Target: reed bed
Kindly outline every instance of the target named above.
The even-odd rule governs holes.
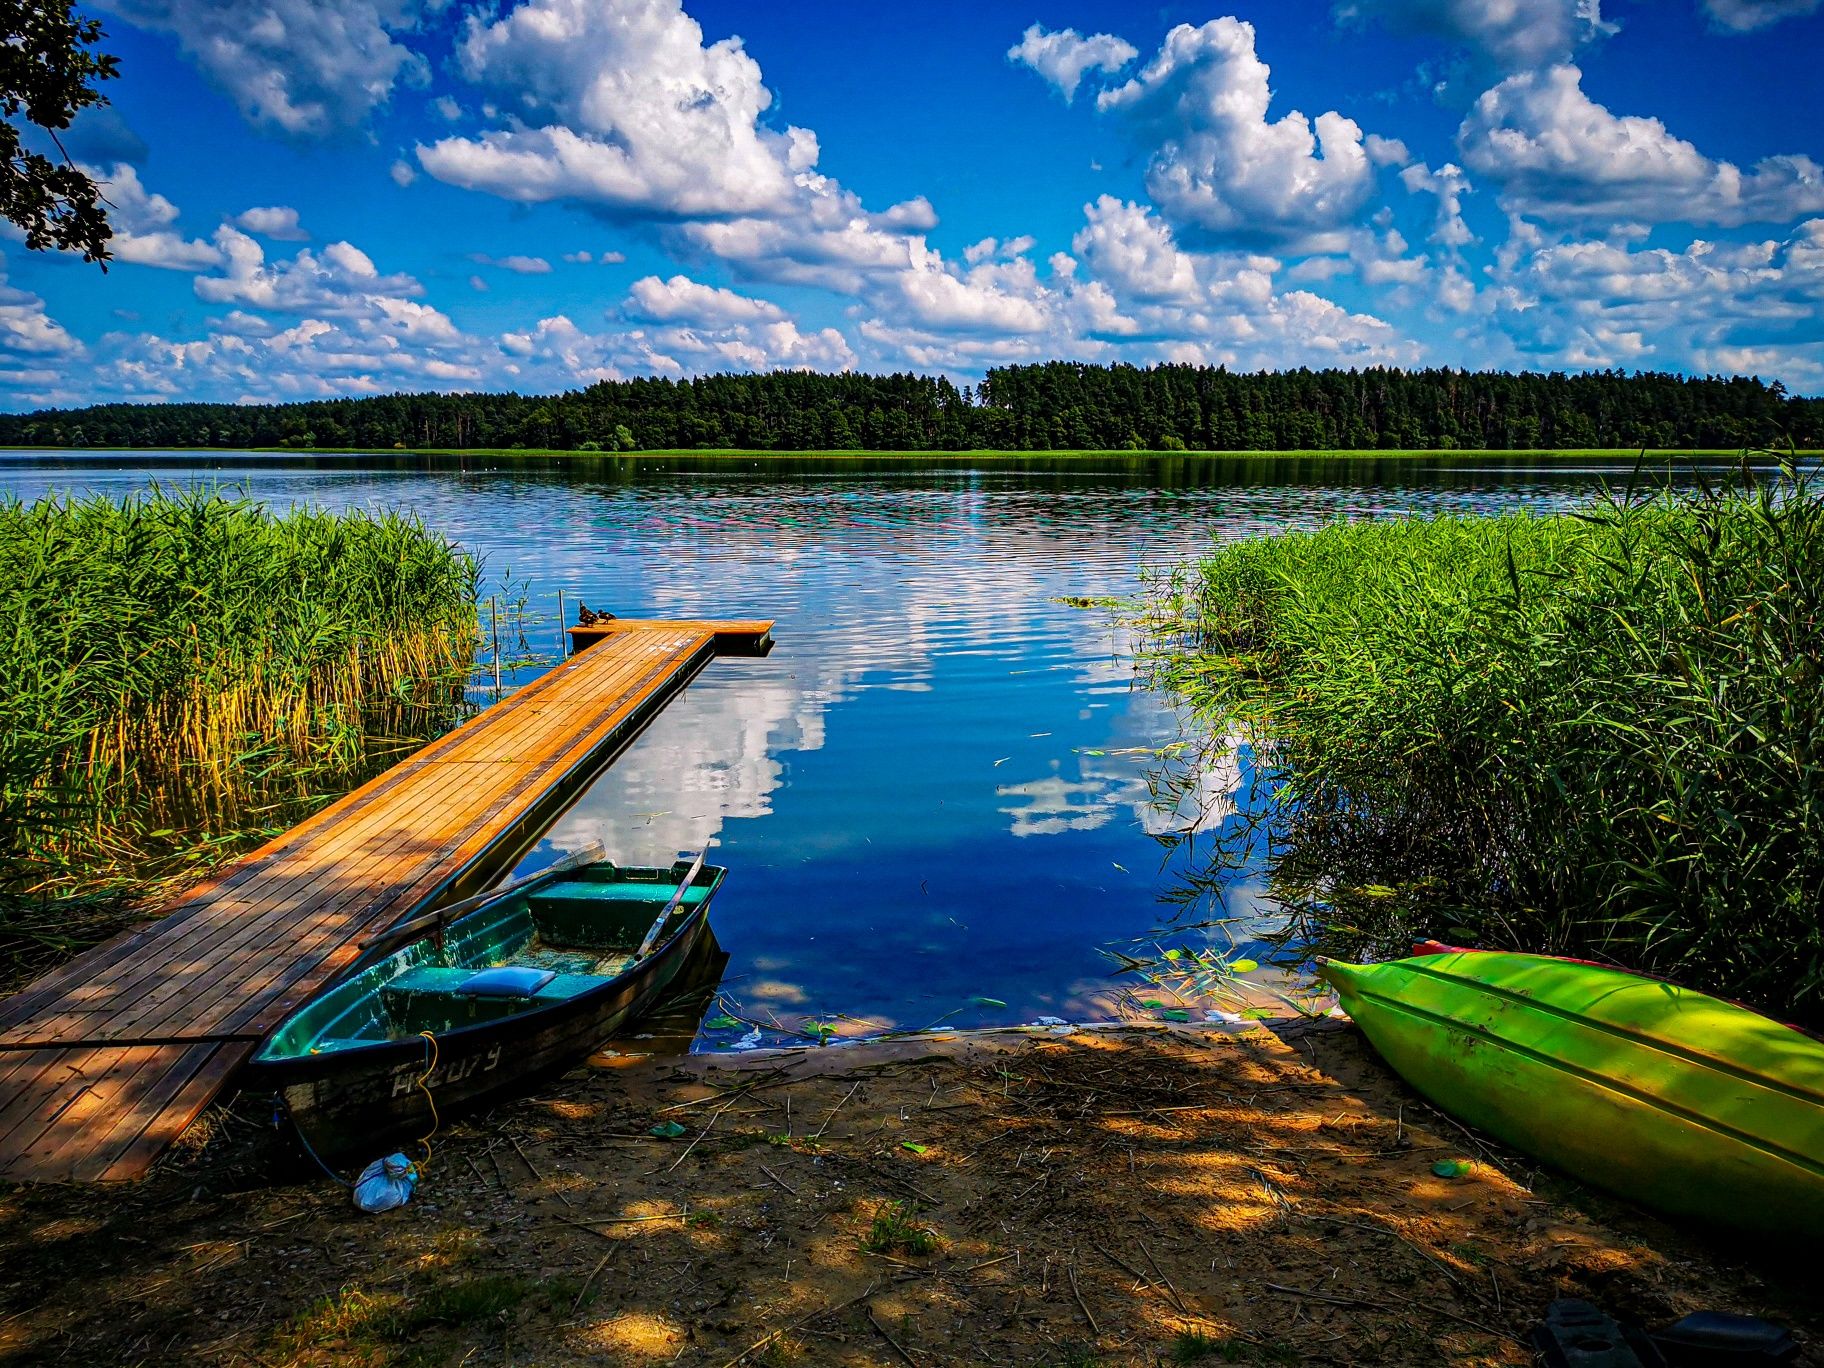
[[[1194,703],[1203,729],[1253,734],[1273,791],[1268,864],[1295,918],[1290,943],[1336,954],[1402,953],[1415,934],[1496,947],[1595,956],[1657,972],[1812,1023],[1824,1021],[1824,636],[1824,493],[1794,470],[1758,483],[1745,466],[1738,484],[1690,493],[1615,494],[1585,513],[1356,523],[1230,545],[1151,584],[1152,677]]]
[[[408,515],[299,509],[282,513],[221,493],[153,489],[124,501],[100,497],[0,502],[0,855],[0,888],[14,895],[136,882],[147,851],[204,862],[239,846],[279,814],[344,791],[398,745],[445,730],[464,710],[463,691],[477,648],[477,563]],[[44,919],[19,913],[15,925]]]

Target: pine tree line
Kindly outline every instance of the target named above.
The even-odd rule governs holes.
[[[544,398],[507,393],[407,394],[274,405],[118,404],[0,416],[0,445],[66,447],[657,450],[1260,450],[1720,448],[1766,445],[1824,446],[1824,400],[1791,397],[1777,381],[1654,373],[1489,373],[1436,369],[1300,370],[1246,374],[1184,364],[1143,368],[1056,362],[991,369],[978,387],[957,386],[944,377],[790,372],[604,382]]]

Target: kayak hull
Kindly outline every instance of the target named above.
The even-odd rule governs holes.
[[[1416,1089],[1451,1115],[1583,1181],[1675,1218],[1780,1241],[1824,1237],[1824,1043],[1752,1011],[1678,986],[1602,966],[1498,951],[1428,955],[1369,967],[1325,962],[1319,972],[1337,988],[1342,1005],[1386,1061]]]

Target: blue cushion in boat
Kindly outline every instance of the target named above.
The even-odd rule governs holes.
[[[513,966],[509,965],[482,970],[470,976],[455,988],[456,994],[468,996],[531,998],[556,977],[556,971],[527,966]]]

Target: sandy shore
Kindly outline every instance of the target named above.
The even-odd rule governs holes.
[[[1127,1028],[1059,1034],[1011,1031],[750,1055],[599,1058],[528,1098],[440,1132],[414,1202],[380,1217],[356,1212],[342,1189],[288,1166],[251,1098],[223,1110],[146,1184],[117,1190],[13,1189],[0,1194],[0,1361],[88,1364],[911,1364],[1124,1365],[1175,1363],[1526,1364],[1525,1332],[1553,1296],[1579,1295],[1649,1325],[1703,1306],[1773,1315],[1805,1334],[1807,1364],[1824,1364],[1816,1285],[1582,1191],[1474,1139],[1422,1103],[1380,1065],[1352,1029],[1329,1023],[1311,1030]],[[1443,1159],[1471,1160],[1465,1176],[1434,1175]],[[672,1140],[649,1133],[667,1120],[685,1128]]]

